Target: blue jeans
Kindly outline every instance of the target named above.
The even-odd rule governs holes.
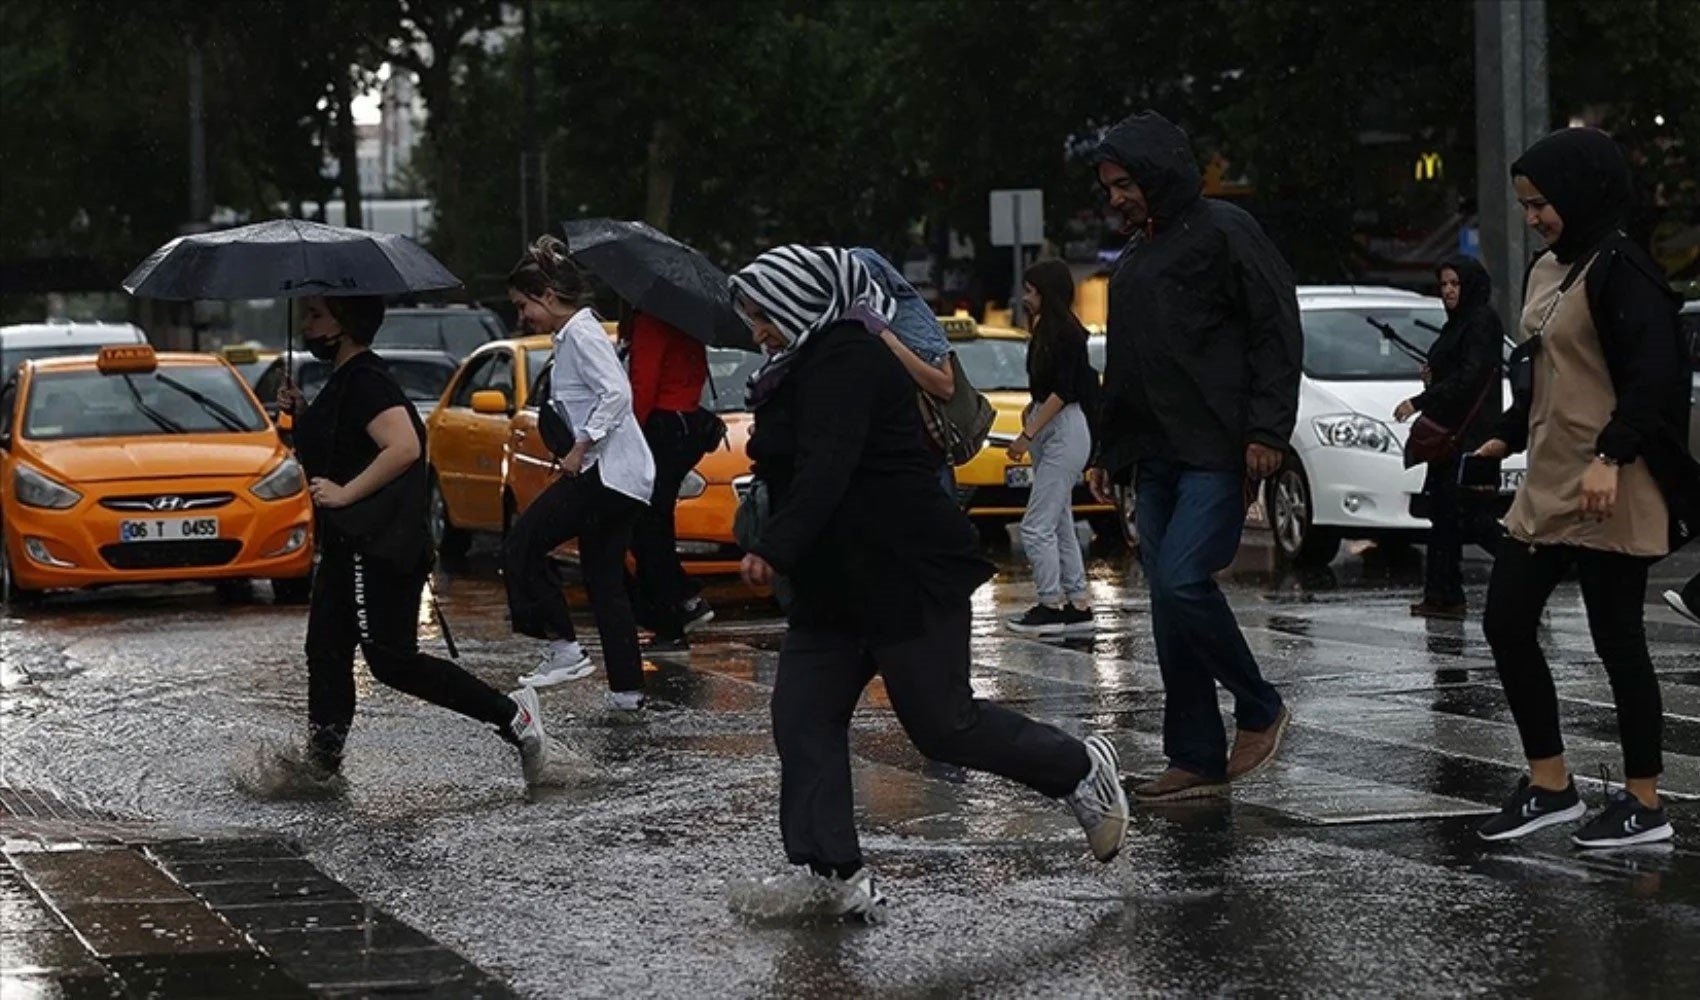
[[[1283,703],[1279,693],[1263,678],[1213,574],[1229,566],[1238,548],[1245,516],[1242,476],[1238,473],[1201,470],[1166,461],[1145,460],[1137,467],[1136,504],[1141,562],[1150,587],[1153,630],[1165,692],[1164,748],[1171,766],[1214,779],[1226,775],[1226,737],[1214,686],[1219,683],[1234,695],[1236,725],[1243,730],[1262,731],[1275,723]]]

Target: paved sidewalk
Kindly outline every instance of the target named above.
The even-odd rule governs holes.
[[[0,786],[0,833],[5,863],[0,865],[0,994],[9,1000],[39,997],[92,998],[267,998],[349,997],[396,993],[427,997],[505,998],[513,995],[504,985],[413,928],[371,905],[311,864],[293,842],[271,836],[197,832],[114,815],[35,792]]]

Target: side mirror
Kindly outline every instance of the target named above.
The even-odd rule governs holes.
[[[513,412],[507,392],[500,390],[481,390],[473,393],[470,401],[472,409],[475,413],[489,415],[509,415]]]

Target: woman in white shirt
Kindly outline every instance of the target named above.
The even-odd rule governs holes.
[[[652,494],[655,465],[633,413],[630,383],[611,342],[591,309],[581,307],[585,283],[559,240],[547,236],[539,238],[508,276],[508,290],[526,328],[533,332],[555,331],[549,397],[539,401],[541,426],[548,405],[570,433],[571,446],[557,455],[562,475],[511,525],[505,545],[505,578],[513,627],[518,633],[550,641],[536,669],[519,679],[523,685],[542,687],[588,676],[595,668],[578,643],[567,605],[549,555],[566,540],[578,538],[580,563],[605,657],[612,709],[635,712],[643,708],[642,671],[636,624],[624,580],[624,560],[634,522]]]

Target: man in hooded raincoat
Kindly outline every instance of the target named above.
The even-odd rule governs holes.
[[[1111,480],[1135,482],[1142,563],[1151,588],[1152,619],[1165,693],[1164,742],[1170,770],[1134,791],[1145,801],[1221,795],[1226,781],[1252,773],[1274,757],[1289,716],[1280,696],[1263,677],[1212,574],[1228,566],[1237,551],[1252,484],[1278,470],[1295,424],[1303,343],[1293,279],[1285,262],[1254,219],[1236,206],[1201,196],[1202,179],[1186,134],[1155,112],[1131,116],[1109,132],[1096,152],[1098,176],[1130,237],[1110,281],[1106,371],[1100,437],[1090,481],[1102,498]],[[1214,689],[1218,682],[1235,696],[1236,739],[1230,755]]]

